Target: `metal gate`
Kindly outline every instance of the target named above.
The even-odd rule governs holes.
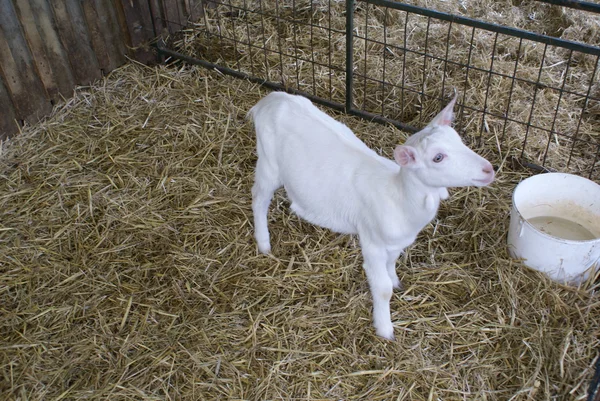
[[[600,49],[597,45],[554,37],[545,34],[388,0],[339,1],[331,0],[289,0],[276,2],[241,0],[205,1],[205,15],[196,24],[158,44],[160,54],[260,83],[270,88],[302,94],[325,106],[379,122],[393,124],[401,129],[414,132],[450,98],[456,89],[459,93],[457,128],[467,139],[484,146],[504,160],[510,157],[537,169],[567,171],[600,181],[600,95],[597,72]],[[559,6],[598,18],[600,5],[576,1],[550,0],[542,2],[546,8]],[[344,15],[344,25],[334,16]]]

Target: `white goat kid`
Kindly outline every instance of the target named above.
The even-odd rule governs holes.
[[[456,97],[436,116],[426,128],[410,137],[403,146],[397,146],[394,151],[395,162],[378,155],[355,136],[349,128],[319,110],[307,98],[274,91],[258,102],[249,112],[256,129],[258,158],[252,192],[255,236],[260,253],[270,253],[270,240],[267,222],[267,212],[275,190],[284,186],[291,203],[291,209],[305,220],[340,233],[358,234],[363,256],[363,264],[370,287],[373,301],[373,320],[377,334],[388,339],[394,338],[390,312],[390,301],[393,289],[401,286],[395,269],[396,261],[402,251],[414,242],[417,235],[434,217],[442,200],[448,197],[447,187],[486,186],[494,180],[494,171],[490,163],[464,145],[456,131],[450,127]]]

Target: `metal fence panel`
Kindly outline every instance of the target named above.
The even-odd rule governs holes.
[[[262,0],[208,0],[203,18],[185,32],[159,45],[160,53],[264,84],[272,88],[303,94],[321,104],[413,132],[421,128],[457,90],[460,94],[456,128],[470,141],[483,145],[503,158],[510,153],[528,165],[549,170],[569,171],[599,180],[600,134],[599,130],[600,98],[597,73],[600,47],[542,34],[388,0],[339,1],[329,0],[289,0],[274,2]],[[599,13],[598,4],[564,0],[549,0],[544,2]]]

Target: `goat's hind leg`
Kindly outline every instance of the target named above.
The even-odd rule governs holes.
[[[252,190],[252,205],[254,221],[254,235],[260,252],[265,254],[270,252],[271,248],[270,243],[270,238],[267,220],[268,209],[274,193],[281,185],[277,176],[276,172],[272,171],[266,163],[259,158],[256,168],[255,175],[255,181]]]

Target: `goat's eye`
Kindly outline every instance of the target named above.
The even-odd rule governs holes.
[[[433,158],[433,162],[438,163],[440,162],[444,159],[444,155],[440,153],[439,153]]]

